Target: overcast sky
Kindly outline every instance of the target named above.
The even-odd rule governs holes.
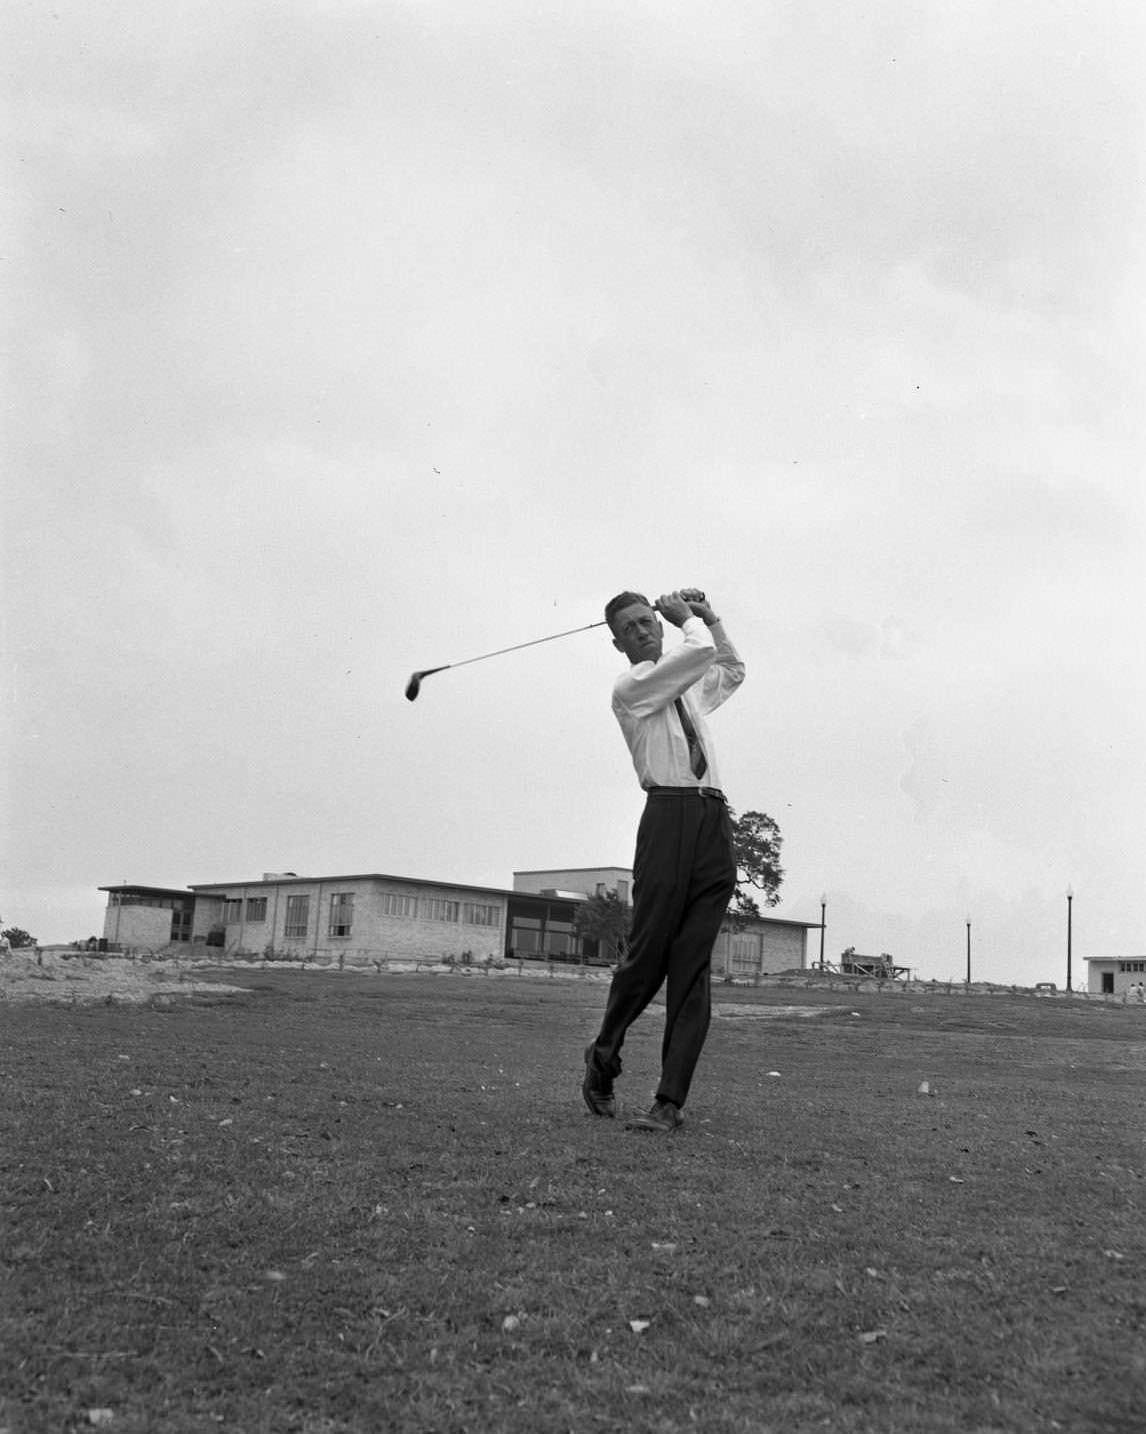
[[[615,590],[705,587],[747,662],[746,685],[711,723],[731,804],[777,818],[787,874],[777,915],[817,922],[827,894],[827,954],[888,951],[926,977],[963,977],[970,916],[975,976],[1003,981],[1064,980],[1068,883],[1073,885],[1075,981],[1086,957],[1146,954],[1146,731],[1143,261],[1146,11],[1137,0],[624,3],[125,3],[21,3],[3,21],[9,110],[0,259],[14,360],[3,437],[8,740],[0,916],[52,942],[102,931],[103,883],[172,884],[377,871],[508,887],[515,867],[630,865],[641,796],[608,697],[621,659],[602,629],[430,678],[415,705],[402,697],[409,673],[595,621]]]

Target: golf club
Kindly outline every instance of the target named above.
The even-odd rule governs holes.
[[[555,640],[607,624],[602,620],[581,627],[514,645],[455,663],[413,672],[405,689],[405,697],[412,702],[416,700],[420,692],[422,683],[425,678],[439,672],[481,661],[528,647]],[[706,601],[705,593],[698,589],[683,590],[688,600],[702,603]]]
[[[416,671],[412,674],[405,689],[405,697],[412,702],[418,697],[422,682],[426,677],[453,667],[459,667],[531,646],[551,641],[604,625],[603,620],[574,629],[518,644],[455,663],[443,665],[435,668]]]

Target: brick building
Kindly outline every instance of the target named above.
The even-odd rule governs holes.
[[[533,958],[575,962],[597,960],[597,944],[577,937],[573,921],[578,906],[595,894],[614,893],[629,902],[633,875],[626,867],[515,871],[512,889],[459,884],[379,873],[306,877],[292,872],[264,873],[259,880],[198,884],[182,889],[125,884],[99,888],[109,894],[103,936],[111,947],[156,950],[185,944],[218,947],[222,957],[254,957],[352,965],[384,960],[471,960]],[[740,929],[722,931],[713,954],[715,973],[746,976],[804,968],[807,963],[807,932],[818,925],[767,917]]]

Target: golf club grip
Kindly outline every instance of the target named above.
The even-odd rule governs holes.
[[[691,595],[687,597],[682,597],[686,604],[699,603],[707,603],[705,591],[697,589],[686,589],[680,591]],[[659,611],[657,604],[653,604],[654,611]]]

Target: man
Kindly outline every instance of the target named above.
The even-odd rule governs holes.
[[[633,919],[627,952],[614,973],[600,1033],[586,1050],[583,1098],[594,1116],[615,1117],[614,1079],[621,1074],[620,1050],[626,1033],[667,979],[667,999],[660,1079],[652,1109],[627,1123],[629,1128],[668,1134],[677,1129],[710,1022],[710,955],[737,880],[731,822],[720,785],[713,745],[704,718],[740,687],[745,667],[702,591],[687,589],[664,594],[652,605],[640,592],[620,592],[604,610],[616,646],[632,665],[615,683],[611,704],[627,741],[646,802],[636,840]],[[683,642],[664,653],[661,617],[682,631]]]

